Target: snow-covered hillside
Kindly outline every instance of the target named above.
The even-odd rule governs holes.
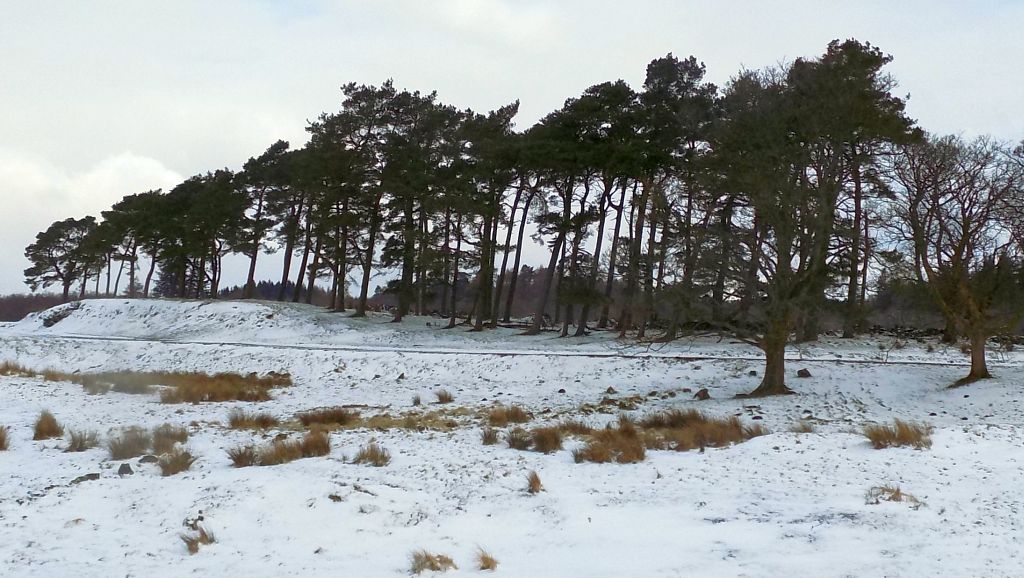
[[[757,349],[709,336],[654,348],[616,341],[611,333],[597,333],[583,340],[517,336],[512,328],[479,333],[440,329],[438,319],[414,317],[392,325],[385,316],[356,320],[307,306],[264,303],[108,300],[58,308],[0,329],[0,360],[69,373],[111,371],[289,372],[296,385],[273,390],[273,401],[161,405],[157,393],[88,395],[79,384],[28,377],[0,377],[0,425],[10,427],[10,451],[0,452],[0,576],[175,576],[188,575],[313,576],[325,575],[398,576],[408,572],[410,551],[422,548],[451,556],[461,568],[445,575],[479,575],[471,559],[479,546],[494,555],[504,576],[1019,576],[1024,504],[1018,491],[1024,484],[1024,416],[1022,358],[1014,352],[992,356],[996,379],[953,390],[945,387],[966,372],[961,351],[915,340],[894,349],[892,339],[826,340],[790,354],[789,374],[796,396],[752,400],[733,397],[756,386],[761,368]],[[694,409],[766,426],[772,433],[732,447],[687,452],[651,451],[641,464],[575,464],[570,451],[582,442],[570,439],[563,450],[549,455],[481,444],[482,412],[498,403],[518,403],[536,415],[527,428],[575,417],[601,427],[622,412],[639,417],[664,409]],[[290,424],[261,434],[226,428],[228,411],[242,407],[289,420],[297,412],[323,406],[354,405],[364,414],[402,415],[443,409],[430,403],[440,387],[453,393],[450,430],[346,429],[331,433],[332,454],[269,467],[232,468],[225,449],[297,433]],[[32,424],[42,409],[48,409],[69,429],[95,429],[104,437],[124,426],[188,426],[196,464],[185,473],[163,478],[154,465],[110,458],[104,447],[64,454],[65,440],[32,441]],[[873,450],[859,431],[864,425],[898,418],[934,425],[932,448]],[[177,536],[199,515],[218,540],[191,557]],[[895,484],[926,504],[915,510],[906,503],[866,503],[867,490]],[[373,439],[393,453],[390,465],[378,468],[348,463],[357,450]],[[546,490],[536,496],[525,493],[525,474],[537,470]],[[813,434],[789,431],[800,420],[814,426]],[[699,388],[709,389],[710,401],[692,399]],[[72,480],[92,472],[100,478],[71,485]],[[133,476],[116,474],[123,462],[132,465]],[[811,378],[794,377],[800,367],[810,370]],[[429,405],[413,407],[414,395]]]

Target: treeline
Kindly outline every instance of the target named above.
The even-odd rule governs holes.
[[[32,288],[59,283],[66,299],[74,286],[126,281],[130,294],[150,295],[158,271],[160,295],[215,298],[220,292],[224,256],[242,254],[251,264],[241,297],[255,297],[255,266],[262,253],[281,249],[284,259],[276,299],[285,299],[288,282],[306,290],[291,292],[291,300],[310,299],[318,282],[328,287],[328,306],[365,316],[374,274],[389,273],[386,291],[395,299],[394,320],[438,308],[455,324],[466,279],[473,279],[471,325],[478,331],[510,318],[517,297],[523,245],[528,234],[549,250],[532,304],[531,334],[541,331],[546,318],[559,318],[561,335],[583,335],[590,322],[644,339],[670,340],[695,321],[732,332],[763,347],[768,365],[756,394],[785,393],[784,348],[791,338],[813,339],[819,331],[820,311],[828,299],[841,300],[845,336],[863,329],[872,282],[887,291],[919,288],[943,314],[950,334],[968,336],[975,352],[970,378],[985,377],[984,340],[1017,319],[1022,270],[1021,178],[1024,153],[1004,143],[927,135],[908,115],[884,66],[892,59],[871,45],[852,40],[832,42],[822,56],[762,70],[742,70],[723,89],[706,81],[703,63],[670,55],[650,62],[643,86],[635,90],[621,80],[594,85],[521,133],[512,130],[518,102],[485,114],[446,105],[435,94],[397,90],[390,81],[378,86],[344,85],[341,109],[309,123],[310,143],[298,150],[279,140],[236,172],[225,169],[198,175],[171,189],[127,196],[100,217],[58,221],[25,251],[33,265],[25,274]],[[348,296],[349,276],[358,290]]]

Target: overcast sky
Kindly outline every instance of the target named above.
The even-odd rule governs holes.
[[[301,146],[307,119],[339,108],[341,83],[378,83],[390,77],[400,87],[438,92],[444,102],[485,111],[517,99],[522,101],[517,127],[523,129],[590,85],[620,78],[638,87],[647,62],[664,54],[693,55],[707,64],[709,79],[722,85],[742,67],[755,68],[822,53],[830,39],[851,37],[871,42],[896,58],[888,70],[899,80],[898,95],[910,95],[908,110],[930,132],[992,135],[1009,141],[1024,138],[1024,81],[1020,71],[1024,56],[1024,1],[787,2],[738,1],[340,0],[97,1],[93,2],[0,0],[0,293],[23,292],[24,247],[51,222],[71,216],[96,215],[125,194],[170,187],[193,174],[221,167],[236,168],[280,137]],[[267,263],[260,276],[278,276]]]

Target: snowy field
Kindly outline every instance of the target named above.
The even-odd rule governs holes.
[[[0,328],[0,360],[68,373],[114,371],[288,372],[296,385],[272,390],[272,401],[162,405],[158,393],[89,395],[73,382],[0,376],[0,424],[10,427],[10,451],[0,452],[0,576],[407,576],[411,552],[421,548],[451,557],[459,567],[444,576],[482,575],[473,557],[483,547],[500,562],[494,575],[530,577],[670,576],[1020,576],[1024,567],[1024,377],[1021,353],[993,353],[989,365],[998,378],[951,391],[945,386],[967,373],[962,351],[914,340],[897,349],[891,337],[823,341],[791,352],[787,371],[797,396],[752,400],[733,397],[756,386],[761,368],[758,349],[710,336],[654,347],[622,343],[602,331],[582,340],[519,336],[511,328],[479,333],[439,329],[439,319],[413,317],[397,326],[383,317],[355,320],[297,304],[109,300],[87,302],[78,309],[44,313]],[[576,464],[571,451],[583,443],[570,437],[563,450],[550,454],[481,445],[485,411],[498,403],[518,403],[536,416],[527,428],[576,417],[598,427],[615,421],[621,409],[599,403],[607,397],[633,409],[624,412],[638,418],[659,410],[692,408],[765,426],[771,433],[734,446],[697,452],[652,451],[638,464]],[[226,428],[228,411],[239,407],[271,413],[285,422],[301,411],[324,406],[356,406],[363,415],[436,411],[432,393],[443,387],[455,396],[445,408],[456,426],[445,430],[334,430],[330,455],[266,467],[233,468],[225,449],[297,433],[291,425],[261,433]],[[32,441],[32,424],[44,408],[70,429],[95,429],[104,436],[122,427],[173,424],[190,428],[189,446],[198,459],[190,471],[163,478],[154,464],[111,460],[105,447],[65,454],[66,439]],[[931,449],[873,449],[861,433],[863,426],[898,418],[934,425]],[[190,556],[179,537],[200,516],[217,541]],[[349,463],[356,451],[373,439],[392,453],[391,464],[379,468]],[[869,502],[867,491],[882,485],[898,486],[924,503]],[[537,471],[546,490],[527,494],[526,473]],[[811,434],[790,431],[800,419],[815,426]],[[708,388],[711,400],[692,399],[700,388]],[[134,475],[117,475],[122,463],[130,463]],[[795,377],[801,367],[810,370],[811,378]],[[70,483],[93,472],[99,479]]]

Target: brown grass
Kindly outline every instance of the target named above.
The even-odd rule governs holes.
[[[245,446],[239,446],[227,449],[227,453],[232,462],[232,465],[237,468],[259,465],[259,454],[254,446],[249,445]]]
[[[478,569],[482,571],[493,571],[497,569],[498,561],[490,554],[482,548],[478,548],[476,556]]]
[[[433,554],[423,549],[411,553],[411,563],[410,572],[413,574],[419,574],[425,571],[442,572],[458,568],[452,559],[445,555]]]
[[[911,494],[903,492],[899,486],[882,485],[870,488],[866,494],[866,504],[873,505],[878,505],[881,501],[900,502],[905,502],[909,504],[911,508],[916,510],[925,505],[921,500]]]
[[[509,448],[519,450],[529,450],[532,443],[532,438],[530,434],[521,428],[513,428],[506,431],[505,438]]]
[[[350,425],[359,420],[359,412],[348,408],[338,407],[331,407],[307,411],[296,414],[296,418],[306,427],[316,424],[335,426],[345,426]]]
[[[274,466],[290,462],[299,459],[303,458],[303,451],[301,441],[291,440],[277,440],[258,450],[257,460],[257,464],[261,466]]]
[[[181,534],[180,538],[184,543],[190,555],[198,553],[200,546],[212,544],[216,542],[216,540],[212,533],[210,533],[200,526],[196,534]]]
[[[567,419],[559,423],[557,427],[563,434],[567,434],[583,436],[592,434],[594,430],[590,425],[580,420],[572,419]]]
[[[918,449],[923,449],[931,447],[931,441],[930,434],[933,428],[926,424],[917,424],[896,419],[892,426],[880,424],[865,427],[863,432],[875,449],[881,449],[891,447],[909,446]]]
[[[142,455],[147,453],[152,443],[152,437],[150,433],[142,427],[134,426],[122,430],[116,435],[109,437],[107,444],[111,459],[116,460],[122,460]]]
[[[498,433],[495,429],[488,427],[484,427],[481,433],[481,437],[483,445],[494,445],[498,443],[499,439]]]
[[[248,412],[242,409],[234,409],[229,412],[228,419],[229,428],[234,429],[266,429],[278,426],[280,422],[277,418],[267,413]]]
[[[173,450],[176,444],[180,443],[184,443],[188,440],[189,434],[187,428],[170,424],[163,424],[154,428],[152,436],[153,451],[157,454],[162,454],[167,453]]]
[[[499,405],[488,412],[488,422],[491,426],[500,427],[504,427],[511,423],[526,423],[531,419],[529,414],[521,407],[517,405],[501,406]]]
[[[186,448],[176,447],[171,451],[161,456],[158,462],[161,472],[163,476],[171,476],[190,469],[197,458],[190,453]]]
[[[47,410],[43,410],[38,417],[34,426],[34,431],[33,440],[42,440],[62,437],[65,429],[61,426],[52,413]]]
[[[144,394],[152,392],[155,386],[168,386],[161,393],[161,403],[185,403],[218,402],[235,400],[248,401],[265,401],[270,399],[269,388],[293,385],[290,376],[286,374],[271,372],[263,377],[252,373],[244,375],[236,373],[225,373],[209,374],[197,372],[108,372],[89,374],[69,374],[50,371],[46,379],[70,381],[82,385],[89,394],[104,393],[109,390],[133,394]]]
[[[638,423],[644,430],[643,439],[647,449],[670,449],[678,451],[688,451],[694,449],[710,447],[722,447],[743,442],[768,432],[760,425],[744,426],[737,417],[720,418],[709,416],[695,410],[671,410],[646,416]]]
[[[529,494],[536,494],[544,490],[541,480],[536,471],[530,471],[527,475],[526,479],[527,481],[527,485],[526,489]]]
[[[328,455],[331,450],[331,446],[330,437],[328,432],[320,429],[314,429],[304,435],[300,443],[303,457],[318,457]]]
[[[539,427],[531,431],[532,445],[535,451],[543,453],[552,453],[562,449],[562,435],[560,429],[556,427]]]
[[[92,430],[69,430],[69,439],[68,444],[64,451],[67,452],[82,452],[95,447],[99,444],[99,437],[97,432]]]
[[[438,404],[443,404],[452,403],[454,400],[454,396],[447,389],[441,389],[434,392],[435,397]]]
[[[39,375],[37,373],[15,362],[6,361],[0,364],[0,376],[17,377],[35,377]]]
[[[377,467],[382,467],[388,465],[391,460],[391,455],[385,448],[374,442],[370,442],[359,450],[353,459],[351,463],[356,464],[365,464]]]
[[[602,430],[595,431],[586,445],[573,451],[573,458],[578,463],[584,462],[605,463],[636,463],[644,460],[646,455],[644,442],[634,424],[623,416],[619,421],[618,428],[607,427]]]
[[[9,450],[10,444],[10,430],[8,426],[0,426],[0,451],[5,451]]]

